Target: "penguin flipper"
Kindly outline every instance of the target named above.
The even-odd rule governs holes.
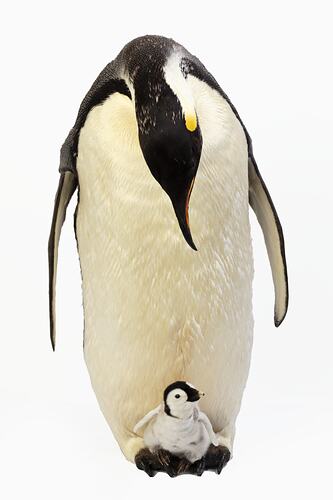
[[[288,306],[288,282],[287,269],[282,228],[276,211],[269,193],[260,173],[253,155],[252,143],[251,138],[237,110],[227,95],[222,89],[216,80],[196,57],[186,51],[186,55],[182,60],[182,69],[185,75],[188,73],[204,82],[210,87],[215,90],[227,101],[243,129],[247,140],[248,148],[249,192],[249,202],[257,217],[259,223],[263,231],[270,262],[272,272],[275,291],[275,309],[274,318],[275,326],[279,326],[283,320],[287,312]]]
[[[209,419],[206,414],[201,411],[199,413],[198,421],[202,423],[205,427],[212,443],[216,446],[218,445],[218,441],[216,435],[214,431],[211,423]]]
[[[137,423],[133,429],[133,433],[137,433],[138,430],[150,421],[153,417],[157,416],[161,409],[162,405],[161,404],[149,412]]]
[[[258,169],[256,162],[252,154],[250,154],[248,163],[249,181],[249,202],[256,215],[258,221],[262,229],[268,254],[273,278],[275,293],[275,299],[274,320],[276,328],[280,325],[286,315],[288,307],[288,280],[283,233],[279,219],[271,197]]]
[[[64,221],[68,204],[78,184],[76,165],[80,132],[91,109],[105,101],[109,96],[115,92],[122,93],[131,99],[131,94],[125,82],[119,75],[119,68],[116,63],[116,61],[112,61],[103,69],[82,101],[74,126],[70,131],[61,149],[59,170],[61,175],[55,201],[48,251],[49,257],[49,299],[50,333],[52,346],[55,350],[55,293],[58,250],[61,228]]]
[[[66,210],[70,200],[77,187],[77,177],[69,171],[61,172],[55,200],[52,222],[49,238],[48,247],[49,277],[49,306],[50,334],[51,342],[53,350],[55,350],[55,343],[56,331],[55,327],[56,321],[55,307],[56,285],[56,281],[58,254],[58,249],[61,230],[66,214]]]

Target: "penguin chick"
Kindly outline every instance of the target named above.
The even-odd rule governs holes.
[[[152,410],[139,421],[134,428],[135,433],[146,424],[148,424],[144,432],[143,438],[146,445],[153,454],[160,449],[166,450],[179,457],[184,457],[191,463],[201,459],[206,453],[211,443],[217,447],[218,442],[209,419],[198,407],[198,401],[204,394],[198,391],[192,384],[182,381],[178,381],[169,385],[164,392],[163,402],[159,406]]]

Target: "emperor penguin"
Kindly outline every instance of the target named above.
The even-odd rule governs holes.
[[[220,470],[232,452],[236,422],[249,370],[253,333],[252,294],[253,263],[248,204],[253,208],[263,232],[271,267],[275,292],[275,325],[279,327],[286,314],[288,303],[288,284],[283,233],[277,213],[254,157],[251,139],[235,107],[215,79],[198,59],[173,40],[159,36],[143,36],[129,42],[98,76],[82,102],[74,125],[61,149],[59,186],[57,190],[49,242],[49,298],[51,343],[55,349],[55,297],[58,244],[67,206],[74,192],[79,190],[74,224],[82,277],[84,320],[84,356],[99,405],[125,457],[135,463],[140,455],[140,468],[151,470],[155,462],[150,454],[144,451],[143,430],[133,432],[135,424],[159,403],[161,390],[177,380],[186,380],[206,393],[201,406],[212,425],[218,444],[205,461]]]

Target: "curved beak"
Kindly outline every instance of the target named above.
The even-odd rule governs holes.
[[[188,188],[183,192],[181,196],[174,197],[170,196],[175,212],[180,228],[184,237],[186,241],[193,250],[197,251],[196,247],[191,234],[189,223],[189,203],[195,179],[195,177],[193,177]]]

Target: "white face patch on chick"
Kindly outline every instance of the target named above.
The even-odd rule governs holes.
[[[193,409],[197,406],[197,402],[203,394],[198,391],[194,386],[189,384],[185,382],[180,382],[172,384],[166,389],[166,393],[164,398],[165,406],[165,411],[169,416],[184,419],[190,418],[193,414]]]
[[[166,399],[166,403],[168,406],[172,415],[177,415],[187,408],[193,403],[188,402],[188,397],[185,391],[179,388],[176,388],[169,393]]]

